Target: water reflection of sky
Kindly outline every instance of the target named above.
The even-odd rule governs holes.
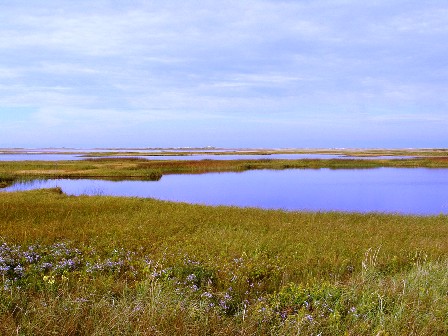
[[[232,160],[249,160],[272,159],[338,159],[397,159],[412,158],[408,156],[383,156],[361,157],[355,157],[330,154],[277,154],[261,155],[257,154],[251,155],[244,154],[240,155],[227,154],[223,155],[203,154],[193,154],[191,155],[167,155],[143,156],[139,155],[127,156],[107,156],[101,158],[138,158],[150,160]],[[80,154],[42,154],[38,153],[14,154],[4,154],[0,153],[0,161],[51,161],[74,160],[82,160],[88,158]],[[93,159],[102,157],[89,157]]]
[[[67,194],[77,194],[149,197],[166,200],[215,205],[228,205],[244,207],[256,207],[274,209],[322,211],[334,211],[377,212],[419,214],[448,214],[448,169],[406,168],[379,168],[356,170],[304,169],[275,171],[271,170],[259,170],[240,173],[216,173],[196,175],[166,175],[158,182],[126,181],[116,182],[96,180],[58,180],[38,181],[26,184],[20,184],[4,189],[5,191],[22,190],[60,186]]]

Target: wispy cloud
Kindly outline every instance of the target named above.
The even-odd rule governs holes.
[[[230,124],[256,122],[278,124],[296,124],[329,123],[340,124],[356,117],[356,128],[360,127],[362,120],[393,120],[396,115],[427,115],[426,120],[443,120],[448,108],[448,65],[446,61],[448,34],[448,5],[438,2],[423,3],[380,1],[365,3],[357,1],[268,1],[178,1],[94,2],[83,0],[77,2],[50,0],[39,4],[26,1],[7,2],[0,5],[0,106],[34,106],[40,111],[38,122],[62,125],[76,124],[80,129],[83,123],[107,122],[117,127],[166,121],[203,120],[209,122],[228,118]],[[409,119],[397,117],[404,122]]]

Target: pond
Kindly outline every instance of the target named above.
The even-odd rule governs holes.
[[[192,175],[164,175],[160,181],[122,181],[118,182],[98,180],[70,180],[66,179],[28,182],[16,184],[2,190],[6,191],[23,190],[60,186],[65,193],[73,195],[103,195],[148,197],[166,200],[212,205],[227,205],[243,207],[256,207],[268,209],[277,209],[309,211],[379,212],[426,215],[443,213],[448,215],[448,169],[408,168],[378,168],[374,169],[335,169],[256,170],[239,173],[215,173]]]

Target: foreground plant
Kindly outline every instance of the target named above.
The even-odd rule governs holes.
[[[297,334],[335,335],[340,334],[369,335],[384,332],[396,334],[442,334],[448,332],[448,301],[446,295],[448,291],[448,261],[419,263],[408,271],[387,277],[373,265],[366,266],[364,272],[345,283],[318,282],[306,285],[291,283],[282,285],[277,292],[262,290],[265,281],[259,277],[256,283],[248,281],[245,287],[237,279],[254,279],[243,265],[252,261],[240,258],[224,269],[212,269],[185,256],[178,258],[178,264],[164,266],[162,261],[156,261],[134,252],[114,249],[98,256],[94,248],[87,246],[79,248],[68,242],[60,242],[49,246],[35,245],[24,247],[4,243],[0,244],[0,270],[2,281],[0,292],[0,331],[5,334],[11,333],[15,330],[24,335],[51,334],[57,330],[65,334],[139,334],[232,333],[292,335]]]
[[[0,194],[0,334],[39,335],[63,334],[68,335],[205,335],[370,335],[374,334],[409,335],[444,335],[448,333],[448,229],[446,216],[421,217],[371,214],[315,213],[295,213],[181,204],[145,199],[102,197],[75,197],[61,194],[56,190],[41,190],[28,192]]]

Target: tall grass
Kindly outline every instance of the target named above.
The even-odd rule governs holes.
[[[262,335],[370,335],[374,334],[417,335],[447,334],[448,299],[448,216],[422,217],[375,214],[319,213],[298,213],[227,207],[211,207],[133,198],[66,196],[53,189],[26,192],[0,194],[0,334],[45,335],[56,334],[79,335],[227,334]]]

